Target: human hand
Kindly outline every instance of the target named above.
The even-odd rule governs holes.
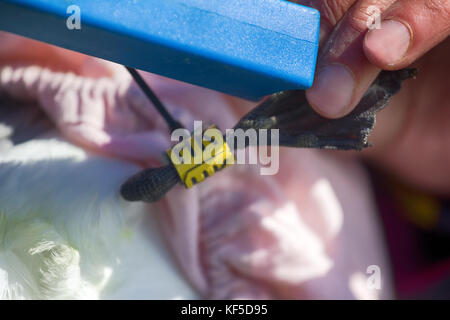
[[[319,0],[298,0],[293,2],[313,7],[321,11],[322,18],[321,33],[321,45],[314,87],[307,91],[307,98],[315,110],[322,115],[331,118],[338,118],[352,111],[370,84],[378,74],[381,69],[396,70],[412,64],[419,69],[419,77],[414,81],[404,82],[404,87],[387,108],[380,113],[374,133],[371,140],[375,146],[363,152],[367,159],[408,183],[431,192],[447,195],[450,191],[450,151],[449,147],[450,135],[450,83],[448,74],[450,70],[450,41],[444,41],[450,33],[450,0],[341,0],[337,1]],[[375,6],[380,10],[381,16],[380,29],[369,30],[367,23],[372,12],[369,6]]]
[[[351,112],[369,86],[379,73],[380,69],[395,70],[403,68],[411,64],[447,37],[450,33],[450,0],[445,0],[291,0],[294,2],[316,8],[321,12],[321,44],[314,86],[307,93],[307,97],[312,107],[323,116],[331,118],[339,118]],[[374,10],[379,11],[381,21],[378,29],[369,30],[370,23],[375,17]]]
[[[371,138],[374,147],[364,151],[363,155],[377,166],[391,173],[405,182],[426,191],[448,196],[450,192],[450,84],[449,76],[450,68],[450,41],[447,40],[428,53],[415,64],[419,69],[419,77],[414,81],[406,81],[402,90],[393,99],[389,107],[379,113],[377,124]]]

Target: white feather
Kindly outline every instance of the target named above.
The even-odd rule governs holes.
[[[181,275],[166,247],[155,216],[155,209],[140,203],[127,203],[120,198],[118,190],[124,180],[139,170],[136,166],[124,162],[91,155],[52,134],[46,137],[30,141],[14,147],[0,158],[0,299],[60,299],[137,298],[146,299],[197,298],[196,294]]]

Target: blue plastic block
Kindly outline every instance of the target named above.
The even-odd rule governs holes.
[[[305,89],[312,85],[318,48],[320,15],[316,10],[282,0],[69,0],[0,0],[0,29],[147,71],[248,99],[255,100],[272,93],[289,89]],[[81,28],[69,30],[66,23],[73,12],[68,9],[72,4],[80,8]]]

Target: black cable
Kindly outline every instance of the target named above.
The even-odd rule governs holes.
[[[149,86],[139,74],[136,69],[126,66],[126,68],[129,72],[135,81],[141,89],[150,100],[161,115],[165,120],[172,132],[173,131],[180,128],[184,128],[182,124],[177,121],[173,118],[159,99]]]

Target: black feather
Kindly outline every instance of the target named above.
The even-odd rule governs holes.
[[[377,112],[384,108],[389,102],[392,96],[399,91],[404,80],[416,76],[417,69],[405,69],[397,71],[382,71],[355,109],[348,115],[339,119],[327,119],[316,113],[308,103],[303,90],[285,91],[272,95],[240,120],[235,129],[241,128],[245,130],[250,128],[259,129],[279,129],[280,145],[289,147],[304,148],[338,149],[343,150],[355,149],[360,150],[369,146],[368,138],[375,124]]]
[[[163,167],[146,169],[129,178],[121,187],[120,192],[123,198],[128,201],[138,201],[155,202],[161,199],[176,183],[180,181],[179,177],[175,169],[171,164]]]

